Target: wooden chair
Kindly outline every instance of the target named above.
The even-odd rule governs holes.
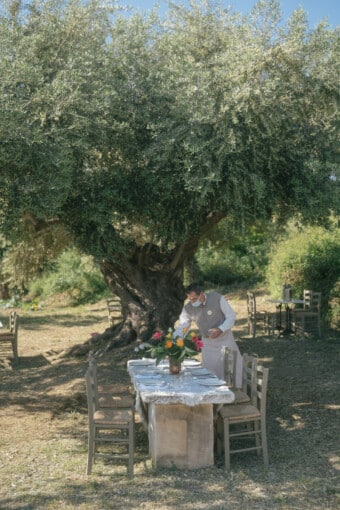
[[[129,392],[126,386],[119,385],[115,384],[109,384],[101,386],[98,385],[97,372],[97,361],[92,351],[89,354],[89,370],[93,378],[96,390],[95,396],[96,398],[96,404],[97,408],[129,408],[133,410],[135,405],[134,398]]]
[[[96,459],[100,457],[127,461],[128,474],[132,477],[134,473],[134,411],[128,408],[99,408],[98,405],[97,389],[93,375],[89,368],[85,374],[88,408],[88,456],[86,474],[90,475],[92,471],[92,466]],[[112,450],[108,451],[111,444]]]
[[[268,466],[268,456],[266,430],[266,399],[269,369],[263,367],[258,364],[256,372],[256,388],[251,403],[224,405],[218,412],[218,418],[222,421],[225,468],[228,472],[230,469],[230,454],[249,451],[257,451],[258,456],[262,450],[264,464]],[[233,446],[235,439],[239,441],[247,440],[248,444],[244,446],[239,445]]]
[[[271,314],[266,310],[257,310],[256,299],[254,292],[248,290],[247,295],[247,313],[248,329],[249,335],[252,335],[255,339],[258,323],[262,326],[266,333],[270,333],[272,321],[270,316]]]
[[[0,332],[0,343],[7,342],[11,343],[14,359],[17,360],[18,358],[18,335],[19,321],[19,317],[15,311],[11,311],[9,315],[9,327],[8,331]]]
[[[304,290],[303,298],[305,302],[303,308],[297,308],[293,309],[292,314],[292,319],[294,326],[296,330],[301,330],[303,335],[307,332],[313,333],[317,333],[320,338],[321,336],[321,292],[317,292],[310,290]]]
[[[112,326],[122,321],[122,315],[120,299],[119,300],[118,296],[114,296],[108,299],[107,300],[107,305],[108,317],[109,325]]]

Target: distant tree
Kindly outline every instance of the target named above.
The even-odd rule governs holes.
[[[166,19],[161,21],[153,14],[127,16],[99,1],[61,0],[34,1],[23,4],[18,0],[10,2],[0,19],[0,207],[0,227],[6,238],[20,236],[23,223],[29,223],[37,232],[54,223],[63,224],[78,247],[95,257],[110,289],[121,298],[125,321],[111,333],[125,342],[146,338],[155,327],[168,327],[178,315],[183,297],[183,268],[186,260],[196,252],[200,239],[224,217],[235,224],[249,224],[260,218],[286,219],[298,213],[308,221],[323,221],[334,206],[335,182],[328,178],[333,172],[338,92],[337,60],[339,53],[339,33],[323,24],[309,31],[303,11],[296,11],[286,26],[281,26],[277,1],[259,2],[248,17],[242,17],[207,3],[191,4],[189,8],[172,6]]]

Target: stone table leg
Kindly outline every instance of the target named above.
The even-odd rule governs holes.
[[[192,407],[181,404],[150,404],[148,410],[148,424],[149,446],[150,452],[154,466],[173,467],[185,469],[194,469],[209,466],[214,464],[214,451],[213,404],[202,404]]]

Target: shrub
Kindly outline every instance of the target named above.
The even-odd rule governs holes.
[[[292,287],[294,297],[302,298],[304,288],[322,292],[322,314],[326,319],[329,306],[330,296],[340,275],[340,228],[329,230],[320,227],[308,227],[304,231],[292,230],[286,239],[277,243],[271,251],[270,258],[266,273],[267,286],[273,297],[281,297],[283,283],[289,283]]]
[[[100,272],[94,263],[92,257],[81,255],[74,249],[69,249],[64,251],[43,275],[33,281],[29,288],[29,298],[39,297],[45,299],[57,294],[63,294],[65,300],[65,304],[74,305],[97,301],[103,297],[110,294],[102,276]]]
[[[244,234],[231,234],[229,238],[229,243],[221,237],[214,241],[206,241],[200,248],[196,256],[201,279],[214,285],[220,285],[236,283],[246,281],[252,284],[256,283],[264,278],[265,274],[264,270],[267,263],[267,255],[271,239],[271,233],[268,227],[260,225],[256,228],[251,226]],[[228,234],[224,232],[224,237],[227,238]]]

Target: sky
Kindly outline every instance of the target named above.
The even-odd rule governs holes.
[[[340,0],[280,0],[281,9],[284,21],[291,15],[293,11],[300,7],[306,12],[309,25],[312,29],[323,19],[327,17],[327,21],[332,28],[340,26]],[[143,11],[151,10],[157,3],[160,7],[160,14],[165,13],[167,2],[164,0],[119,0],[120,5],[128,5]],[[221,0],[223,5],[232,7],[234,11],[244,14],[248,14],[255,4],[257,0]],[[186,0],[172,0],[176,3],[186,4]]]

